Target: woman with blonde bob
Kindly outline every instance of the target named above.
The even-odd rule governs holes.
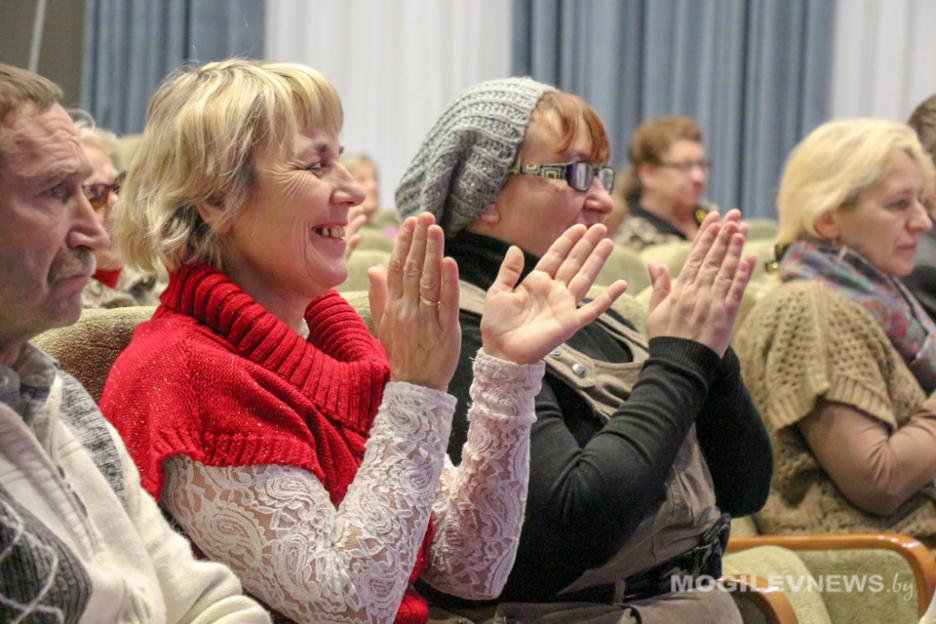
[[[470,436],[459,468],[444,460],[455,399],[445,392],[459,356],[457,264],[443,255],[443,234],[429,214],[406,220],[386,271],[371,273],[371,308],[377,339],[372,338],[358,313],[332,289],[346,278],[344,234],[350,208],[363,200],[363,191],[340,162],[342,111],[339,96],[329,81],[307,66],[233,59],[179,72],[167,80],[153,98],[139,151],[129,172],[113,232],[126,260],[148,271],[164,263],[171,279],[151,320],[141,325],[112,370],[102,397],[102,409],[124,436],[145,485],[207,556],[229,564],[248,590],[285,617],[302,622],[426,622],[427,602],[408,586],[418,577],[439,589],[472,598],[492,598],[500,592],[515,556],[527,489],[529,432],[545,354],[603,311],[625,287],[620,283],[598,300],[577,308],[613,246],[583,227],[569,228],[533,273],[538,277],[518,283],[523,259],[511,255],[485,299],[484,344],[476,353]]]
[[[911,273],[919,237],[932,226],[922,201],[934,184],[934,167],[911,128],[895,122],[870,119],[833,121],[816,129],[792,151],[779,188],[779,286],[754,308],[737,339],[745,379],[773,437],[776,465],[770,500],[757,517],[761,529],[769,533],[897,530],[936,544],[936,508],[932,498],[936,459],[936,328],[910,293],[896,278]]]

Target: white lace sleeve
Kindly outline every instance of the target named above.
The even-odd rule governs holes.
[[[444,393],[401,382],[388,383],[367,447],[364,460],[342,503],[336,510],[323,486],[309,471],[287,466],[208,467],[181,456],[166,461],[166,479],[161,496],[166,507],[190,537],[211,558],[226,563],[238,574],[246,590],[296,622],[392,622],[399,606],[424,535],[443,464],[455,399]]]
[[[470,599],[491,599],[499,595],[513,566],[523,521],[529,472],[529,437],[532,424],[535,420],[534,399],[540,388],[545,364],[519,365],[488,356],[479,350],[473,365],[473,380],[470,391],[472,402],[468,412],[469,429],[460,464],[456,469],[448,461],[433,509],[436,526],[428,567],[421,577],[440,591]]]

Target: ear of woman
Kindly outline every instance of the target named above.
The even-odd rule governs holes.
[[[222,222],[224,210],[223,199],[213,197],[207,201],[198,202],[195,207],[198,213],[205,223],[206,223],[216,232],[220,234],[224,233],[219,227]],[[230,223],[228,225],[225,230],[230,228]]]
[[[834,210],[823,213],[815,222],[814,227],[818,235],[823,239],[830,242],[837,242],[840,235],[840,230],[836,212]]]

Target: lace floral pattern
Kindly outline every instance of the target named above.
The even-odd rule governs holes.
[[[480,350],[473,366],[474,378],[470,391],[472,403],[468,413],[470,425],[460,464],[456,470],[448,461],[433,508],[436,530],[427,568],[421,578],[441,591],[469,599],[491,599],[499,595],[513,566],[524,516],[529,470],[529,433],[535,418],[533,399],[538,392],[545,368],[543,363],[530,366],[520,366],[489,357]]]
[[[469,434],[459,468],[452,467],[445,454],[455,399],[444,393],[401,382],[388,383],[368,444],[364,460],[341,505],[336,510],[323,486],[311,473],[295,467],[275,465],[208,467],[182,456],[167,460],[162,502],[191,538],[211,558],[225,562],[239,575],[246,589],[280,612],[299,622],[391,622],[398,608],[426,528],[431,507],[436,517],[436,531],[423,578],[439,589],[469,598],[492,598],[499,593],[513,564],[523,516],[529,461],[529,430],[534,420],[533,401],[543,375],[544,365],[519,366],[478,353],[474,368]]]

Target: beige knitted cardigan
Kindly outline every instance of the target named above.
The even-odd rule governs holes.
[[[916,494],[892,515],[884,517],[868,514],[851,505],[818,464],[795,425],[812,411],[818,398],[852,406],[896,429],[906,423],[914,412],[922,407],[933,408],[934,398],[928,399],[890,340],[870,314],[836,290],[818,281],[793,281],[777,286],[753,309],[735,340],[745,381],[772,437],[775,470],[768,504],[755,516],[759,529],[764,533],[898,531],[936,544],[936,505],[926,491]]]

